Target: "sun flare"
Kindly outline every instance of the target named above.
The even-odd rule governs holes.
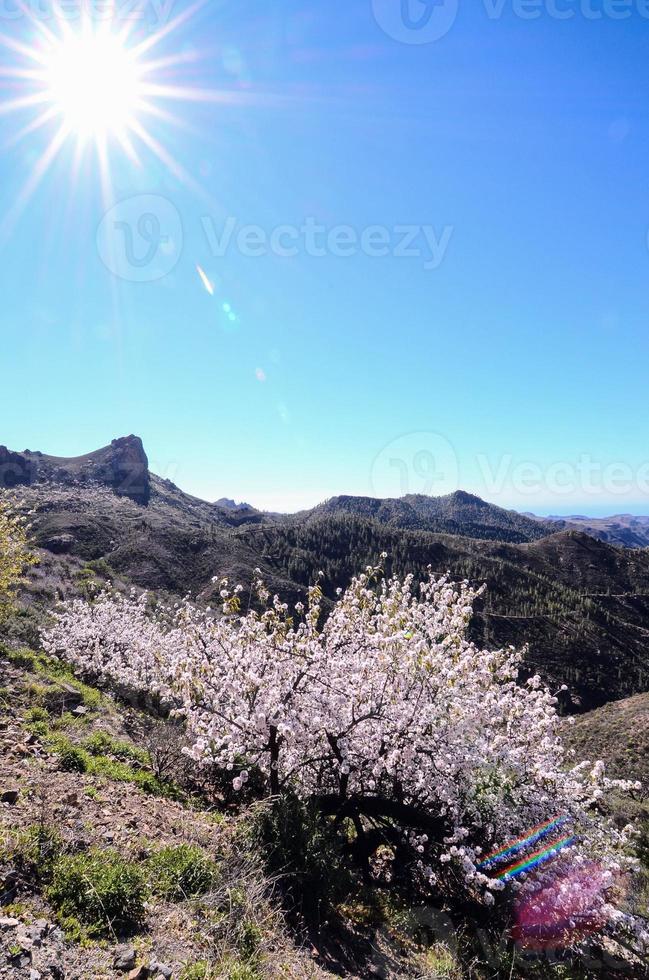
[[[93,136],[100,139],[113,136],[122,139],[133,126],[143,97],[142,74],[137,58],[118,36],[89,30],[77,35],[71,34],[56,42],[46,56],[44,80],[47,99],[69,131],[83,139]]]
[[[0,116],[15,115],[18,121],[8,142],[9,146],[46,134],[42,150],[29,169],[23,187],[0,223],[0,238],[8,234],[35,191],[67,146],[73,147],[69,171],[70,188],[74,187],[83,159],[94,151],[104,202],[111,202],[115,154],[121,154],[134,166],[142,168],[146,154],[151,154],[175,177],[200,192],[198,184],[169,151],[166,138],[169,128],[186,127],[186,113],[175,113],[168,105],[228,101],[230,94],[185,82],[185,70],[195,71],[196,64],[203,56],[199,50],[190,51],[174,42],[174,36],[206,2],[196,0],[171,19],[152,31],[138,27],[138,19],[124,23],[116,16],[96,18],[87,12],[77,21],[67,18],[57,0],[52,0],[46,16],[37,16],[24,6],[25,35],[0,33],[0,45],[8,54],[0,65]]]

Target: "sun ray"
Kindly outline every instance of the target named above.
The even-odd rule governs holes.
[[[66,124],[62,124],[55,134],[28,178],[13,205],[4,217],[0,225],[0,241],[4,241],[13,228],[14,224],[33,195],[63,146],[70,133]]]
[[[28,79],[38,81],[43,79],[45,73],[40,69],[32,69],[9,66],[0,66],[0,76],[4,77],[22,79]]]
[[[38,92],[30,95],[17,98],[0,104],[0,115],[5,115],[12,112],[46,103],[48,100],[47,94],[42,92]]]
[[[201,189],[194,179],[170,153],[165,148],[165,147],[136,120],[131,121],[131,128],[158,158],[163,163],[167,166],[171,173],[183,182],[184,184],[201,193]]]
[[[53,106],[44,111],[41,115],[36,118],[16,132],[6,141],[5,146],[8,148],[17,144],[28,135],[40,129],[53,119],[57,114],[57,109]]]
[[[161,106],[146,100],[142,100],[139,107],[141,114],[169,124],[179,130],[196,135],[200,135],[200,130],[186,119],[168,110]]]
[[[142,74],[147,75],[165,69],[178,66],[182,64],[193,64],[202,56],[192,50],[190,51],[185,51],[154,60],[144,62],[142,66]]]
[[[46,64],[47,60],[45,55],[38,49],[22,43],[1,33],[0,34],[0,45],[1,45],[31,60],[41,64]]]
[[[21,0],[17,0],[17,7],[21,12],[47,40],[51,43],[56,41],[56,35],[43,21],[42,17],[38,16],[30,7]],[[52,5],[52,11],[57,19],[63,17],[63,13],[57,1],[53,0]],[[65,27],[65,24],[62,20],[62,26]]]
[[[136,57],[140,57],[181,26],[195,15],[207,2],[207,0],[196,0],[196,2],[145,40],[141,42],[133,49]]]
[[[139,156],[128,131],[116,133],[117,141],[128,158],[138,169],[142,167],[142,162]]]

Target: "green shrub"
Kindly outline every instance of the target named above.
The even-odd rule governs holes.
[[[94,775],[103,776],[114,781],[131,783],[138,786],[142,791],[151,795],[164,796],[172,795],[171,790],[155,778],[152,773],[139,769],[135,769],[126,763],[103,756],[94,757],[88,756],[89,760],[88,772]]]
[[[59,752],[59,766],[62,771],[84,773],[89,772],[91,761],[88,753],[78,746],[73,745],[69,745],[62,748]]]
[[[36,706],[29,709],[26,713],[26,719],[30,722],[47,722],[49,719],[49,713],[47,709],[41,706]]]
[[[105,559],[100,557],[86,562],[84,571],[88,571],[93,574],[97,574],[107,579],[111,579],[115,577],[115,573]]]
[[[173,798],[181,798],[182,794],[174,785],[160,781],[149,771],[140,767],[140,750],[100,732],[90,736],[79,744],[74,743],[66,734],[50,732],[46,743],[59,756],[61,769],[65,771],[85,773],[104,777],[117,782],[124,782],[136,785],[144,792],[152,795]],[[118,751],[126,751],[137,759],[137,767],[106,755],[92,754],[108,744]]]
[[[220,964],[219,971],[217,975],[225,980],[261,980],[260,975],[254,964],[245,962],[233,958],[229,958]]]
[[[18,650],[6,650],[6,658],[15,666],[23,669],[30,670],[35,669],[38,659],[38,655],[32,651],[27,649],[22,649]]]
[[[102,698],[101,692],[79,680],[69,666],[55,658],[49,658],[44,654],[38,654],[30,653],[30,668],[51,681],[60,681],[71,685],[81,694],[84,705],[89,708],[95,708],[100,705]]]
[[[27,730],[38,737],[44,739],[49,735],[50,729],[47,723],[43,721],[36,721],[26,726]]]
[[[184,967],[179,976],[179,980],[218,980],[255,980],[260,980],[260,974],[252,964],[242,962],[234,957],[229,957],[219,963],[218,969],[213,969],[207,961],[200,961],[193,964],[189,964]]]
[[[145,879],[141,869],[115,852],[94,849],[85,853],[58,858],[53,867],[52,880],[46,892],[47,898],[62,918],[75,917],[86,927],[90,936],[98,936],[134,932],[144,923],[147,889]]]
[[[178,901],[203,894],[213,888],[218,876],[217,865],[196,846],[184,845],[163,847],[151,856],[147,862],[148,873],[151,890],[161,897],[171,901]]]
[[[149,764],[149,757],[146,751],[136,747],[125,741],[120,740],[105,731],[97,730],[85,739],[83,743],[84,748],[94,756],[105,755],[110,755],[122,761],[129,760],[135,761],[145,766]]]
[[[279,876],[290,907],[312,922],[316,922],[329,913],[333,906],[348,894],[353,882],[343,854],[345,844],[330,821],[323,817],[315,808],[303,803],[294,796],[285,796],[276,801],[273,807],[260,810],[252,824],[252,833],[266,858],[267,871],[273,876]]]
[[[29,827],[10,836],[7,846],[0,853],[1,859],[17,866],[29,878],[35,877],[40,880],[48,877],[52,865],[61,855],[63,848],[63,841],[57,830],[46,824],[39,823]]]
[[[208,980],[213,975],[210,967],[207,961],[200,961],[193,964],[185,965],[180,973],[179,980]]]
[[[262,945],[263,939],[263,935],[261,929],[255,923],[245,920],[240,929],[240,934],[237,944],[242,957],[248,960],[253,959],[259,951]]]

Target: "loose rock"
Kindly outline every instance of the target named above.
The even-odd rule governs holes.
[[[113,965],[115,969],[124,972],[132,970],[135,965],[136,959],[136,952],[133,946],[123,945],[116,948],[114,958]]]

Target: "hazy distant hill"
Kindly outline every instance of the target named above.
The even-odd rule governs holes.
[[[642,548],[649,547],[649,517],[626,514],[597,519],[583,516],[555,517],[549,519],[563,526],[576,527],[596,538],[620,546],[632,548]]]
[[[472,626],[477,641],[498,645],[529,643],[529,664],[557,686],[564,682],[570,686],[574,707],[589,707],[649,689],[649,551],[617,548],[573,529],[551,534],[557,527],[488,504],[466,493],[440,498],[409,496],[401,501],[343,497],[329,501],[311,511],[288,518],[199,500],[149,472],[140,439],[131,437],[74,460],[0,450],[0,474],[10,474],[19,497],[33,513],[33,532],[44,559],[33,573],[25,610],[15,629],[33,633],[45,607],[58,597],[86,589],[89,578],[114,579],[176,596],[191,592],[207,601],[215,594],[212,576],[226,576],[247,586],[258,566],[271,588],[293,602],[322,570],[325,593],[329,598],[368,562],[377,562],[382,551],[388,552],[387,572],[425,574],[426,567],[490,587],[477,609]]]

